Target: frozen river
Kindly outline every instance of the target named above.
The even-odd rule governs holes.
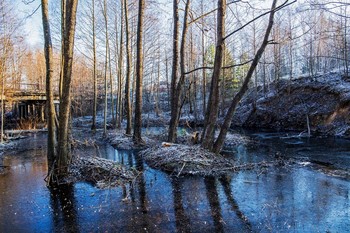
[[[40,134],[22,141],[21,151],[5,155],[4,164],[10,166],[9,172],[0,176],[0,232],[350,232],[350,140],[327,138],[289,138],[287,134],[275,133],[248,133],[249,138],[257,140],[256,145],[247,147],[242,145],[229,152],[240,161],[256,162],[271,158],[276,155],[295,159],[296,163],[283,167],[277,167],[256,171],[244,171],[220,177],[177,177],[149,168],[134,151],[116,150],[109,146],[101,147],[100,152],[103,157],[117,161],[144,171],[137,181],[124,187],[101,190],[83,182],[67,186],[59,192],[49,190],[45,185],[44,179],[47,172],[45,154],[45,134]],[[35,149],[25,150],[27,144],[32,144]]]

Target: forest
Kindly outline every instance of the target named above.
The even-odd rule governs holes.
[[[83,232],[87,231],[154,232],[290,232],[310,231],[345,232],[349,230],[350,159],[349,155],[350,121],[350,2],[346,0],[252,0],[213,1],[195,0],[63,0],[59,1],[39,0],[0,0],[0,87],[1,94],[0,193],[2,197],[0,215],[0,231],[28,232],[25,228],[41,215],[48,216],[28,231]],[[25,192],[31,192],[41,198],[32,200]],[[10,202],[29,202],[24,208]],[[39,31],[40,38],[35,37],[34,30]],[[32,214],[12,215],[24,211]],[[245,192],[250,193],[245,203]]]

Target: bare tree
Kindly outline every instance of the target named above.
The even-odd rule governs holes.
[[[118,99],[116,109],[117,109],[117,113],[118,115],[116,124],[117,128],[121,128],[121,123],[123,119],[123,111],[122,107],[123,103],[122,89],[123,85],[123,68],[124,48],[124,13],[123,15],[124,9],[124,0],[121,0],[121,6],[120,25],[120,36],[119,45],[118,64],[118,68],[117,66],[118,72]]]
[[[142,124],[142,94],[143,72],[143,26],[145,6],[145,0],[139,0],[138,16],[137,33],[137,40],[136,44],[137,48],[136,57],[136,90],[135,109],[134,124],[134,128],[133,139],[136,144],[143,144],[142,136],[141,132]]]
[[[173,18],[174,22],[173,35],[173,52],[172,65],[171,84],[170,88],[171,102],[171,111],[173,112],[177,111],[175,103],[176,89],[178,66],[179,54],[178,49],[179,27],[179,19],[178,0],[173,0]],[[176,127],[175,122],[170,122],[168,137],[168,142],[173,142],[176,138]],[[171,121],[175,121],[176,116],[175,115]]]
[[[274,17],[276,9],[277,0],[274,0],[272,4],[269,18],[269,22],[261,45],[257,51],[254,58],[252,63],[245,78],[242,86],[239,91],[234,97],[232,101],[229,109],[225,117],[224,122],[221,126],[221,129],[219,135],[214,144],[212,148],[212,152],[219,153],[221,150],[226,136],[229,128],[231,124],[232,120],[236,107],[240,101],[247,90],[248,89],[248,85],[252,77],[260,59],[263,54],[265,49],[269,42],[269,38],[272,28],[274,21]]]
[[[97,73],[96,75],[97,70],[96,63],[97,63],[96,58],[96,29],[95,23],[96,25],[95,14],[95,0],[92,0],[91,18],[92,32],[92,40],[93,60],[93,105],[93,116],[91,129],[94,131],[96,130],[96,125],[97,105],[97,98],[98,94],[97,87]]]
[[[43,29],[44,33],[45,49],[46,73],[46,95],[47,103],[46,105],[48,114],[47,115],[48,134],[47,147],[47,153],[48,167],[49,173],[54,171],[55,167],[54,162],[56,158],[56,140],[55,117],[55,110],[54,103],[52,82],[53,76],[53,55],[51,37],[49,21],[48,4],[48,0],[41,0]]]
[[[220,90],[219,86],[223,55],[224,42],[225,24],[226,4],[226,0],[218,0],[217,23],[217,38],[215,55],[214,68],[213,74],[212,74],[210,91],[206,114],[204,127],[202,135],[202,146],[207,149],[211,150],[213,146],[214,142],[214,137],[217,117],[218,113],[219,103],[219,90]]]
[[[127,122],[126,130],[126,134],[130,135],[131,134],[132,124],[132,113],[130,95],[130,89],[131,69],[131,65],[132,61],[130,42],[129,20],[128,7],[128,0],[124,0],[124,11],[125,21],[126,41],[126,70],[125,91],[125,106]]]
[[[185,79],[186,72],[185,69],[185,54],[186,38],[188,30],[188,24],[187,20],[189,12],[190,6],[190,0],[187,0],[186,3],[184,18],[183,24],[181,41],[180,56],[180,69],[181,75],[177,84],[173,92],[172,97],[171,118],[169,127],[168,140],[170,142],[174,142],[176,139],[176,134],[181,110],[181,106],[183,95],[183,90]],[[177,72],[175,67],[173,67],[173,71]],[[175,78],[176,80],[176,76],[173,76],[172,79]],[[175,43],[174,41],[174,46],[176,46]],[[173,79],[172,84],[173,86]],[[176,56],[176,54],[173,55]],[[174,30],[175,32],[175,27]],[[175,53],[175,48],[174,51]]]
[[[69,124],[71,101],[71,92],[72,70],[73,55],[74,45],[74,40],[76,20],[76,14],[77,10],[78,0],[66,0],[66,4],[65,19],[62,23],[65,25],[64,28],[63,38],[64,44],[62,54],[63,52],[63,59],[64,61],[62,86],[64,91],[63,92],[60,100],[59,115],[58,144],[57,153],[58,151],[57,172],[58,177],[66,175],[69,163],[70,163],[71,155],[69,136]]]

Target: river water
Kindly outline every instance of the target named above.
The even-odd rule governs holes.
[[[104,190],[97,189],[89,184],[83,182],[66,186],[59,191],[47,189],[44,179],[47,172],[45,154],[45,134],[39,134],[20,142],[23,150],[5,155],[4,164],[11,167],[5,175],[0,175],[0,232],[350,232],[350,144],[348,140],[329,138],[312,138],[308,139],[290,138],[286,134],[276,133],[249,133],[248,136],[257,140],[258,144],[248,147],[242,145],[233,149],[232,155],[241,161],[256,162],[276,156],[281,156],[296,159],[296,163],[283,167],[275,167],[264,170],[233,173],[223,177],[172,177],[165,173],[149,168],[134,151],[114,150],[111,146],[100,147],[101,156],[144,171],[142,176],[134,183],[121,187]]]

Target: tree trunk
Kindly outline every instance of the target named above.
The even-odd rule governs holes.
[[[66,8],[66,2],[65,0],[61,0],[61,57],[60,71],[59,88],[59,97],[61,98],[63,90],[63,83],[64,75],[63,77],[64,71],[63,72],[64,63],[63,52],[62,52],[64,48],[64,42],[63,37],[64,39],[65,26]]]
[[[202,93],[203,103],[202,108],[203,108],[202,112],[203,116],[205,115],[206,111],[206,73],[205,69],[202,69]],[[202,66],[204,67],[206,66],[205,55],[205,39],[204,16],[202,19],[201,37],[202,55]],[[202,0],[201,7],[201,15],[205,14],[204,13],[204,11],[203,0]]]
[[[96,65],[96,40],[95,21],[95,0],[92,0],[92,35],[93,45],[92,43],[93,49],[93,81],[94,79],[93,88],[93,117],[91,129],[94,131],[96,130],[96,124],[97,106],[97,84]]]
[[[1,129],[0,136],[1,144],[3,144],[4,140],[4,112],[5,106],[4,102],[5,88],[5,78],[4,73],[1,69]]]
[[[180,65],[181,75],[179,81],[176,86],[176,87],[173,91],[172,101],[171,118],[169,126],[168,141],[173,143],[176,139],[177,128],[178,126],[181,109],[181,105],[183,93],[183,89],[185,78],[185,54],[186,38],[188,29],[188,25],[187,20],[189,12],[190,4],[190,0],[187,0],[186,3],[182,35],[181,41],[180,56]],[[172,78],[172,83],[173,81],[173,76]],[[174,56],[176,56],[175,53]],[[174,62],[173,65],[174,67]],[[174,69],[173,72],[174,74]]]
[[[46,93],[47,105],[46,103],[47,111],[47,125],[48,129],[47,150],[47,156],[49,176],[50,178],[50,173],[54,172],[55,166],[54,168],[54,163],[56,155],[56,137],[55,132],[56,134],[55,123],[55,108],[54,103],[52,83],[53,73],[53,55],[51,37],[49,21],[48,4],[48,0],[41,0],[42,10],[42,18],[44,35],[45,47],[46,76]]]
[[[103,11],[104,20],[105,26],[105,61],[104,80],[104,127],[103,136],[106,137],[107,135],[107,119],[108,101],[108,87],[107,80],[108,60],[108,53],[109,47],[108,32],[107,13],[107,4],[106,0],[104,0]]]
[[[173,37],[173,51],[172,68],[171,81],[170,92],[171,108],[171,112],[175,112],[175,103],[176,89],[177,77],[178,63],[179,57],[178,48],[179,26],[179,19],[178,4],[178,0],[173,0],[173,16],[174,20]],[[176,136],[176,132],[174,128],[174,124],[171,119],[169,126],[168,141],[171,142],[175,141]]]
[[[59,118],[58,157],[58,166],[57,175],[62,176],[66,175],[71,156],[70,152],[70,144],[68,136],[69,134],[69,124],[71,101],[71,91],[72,69],[73,58],[74,44],[74,40],[76,20],[76,15],[78,0],[66,0],[66,15],[64,23],[65,24],[64,43],[63,55],[64,60],[63,75],[64,78],[62,82],[63,91],[59,108],[60,117]]]
[[[226,4],[226,0],[218,0],[217,25],[217,39],[215,57],[213,74],[212,74],[210,91],[205,120],[205,122],[202,137],[202,146],[207,149],[211,150],[213,146],[214,141],[214,137],[218,112],[219,104],[219,91],[220,87],[219,86],[221,71],[223,55],[225,24]]]
[[[120,41],[118,63],[118,94],[117,111],[118,117],[117,124],[117,128],[120,128],[124,113],[123,114],[122,101],[122,85],[123,65],[123,56],[124,49],[123,51],[124,41],[124,26],[123,11],[125,10],[124,3],[125,5],[124,0],[122,0],[121,3],[121,9],[120,28]]]
[[[242,85],[239,92],[235,95],[232,101],[229,109],[225,117],[224,122],[221,127],[219,135],[212,149],[213,153],[219,153],[221,150],[226,136],[229,128],[231,124],[232,120],[236,107],[240,101],[247,90],[248,89],[248,85],[254,73],[254,71],[260,59],[263,54],[265,49],[269,42],[268,40],[274,22],[274,18],[277,0],[274,0],[272,4],[271,11],[269,18],[269,22],[267,27],[263,41],[254,58]]]
[[[132,126],[132,116],[130,96],[130,90],[131,62],[132,64],[131,58],[130,37],[128,13],[128,0],[124,0],[125,23],[126,37],[126,58],[127,56],[126,62],[127,62],[126,66],[126,70],[125,91],[125,104],[127,123],[126,130],[126,134],[130,135],[131,134]]]
[[[135,109],[134,126],[134,130],[133,139],[136,144],[142,144],[144,143],[141,136],[142,120],[142,94],[143,72],[143,24],[144,18],[145,0],[139,0],[138,22],[137,31],[137,40],[136,44],[137,48],[136,59],[137,57],[136,66],[136,92]]]

